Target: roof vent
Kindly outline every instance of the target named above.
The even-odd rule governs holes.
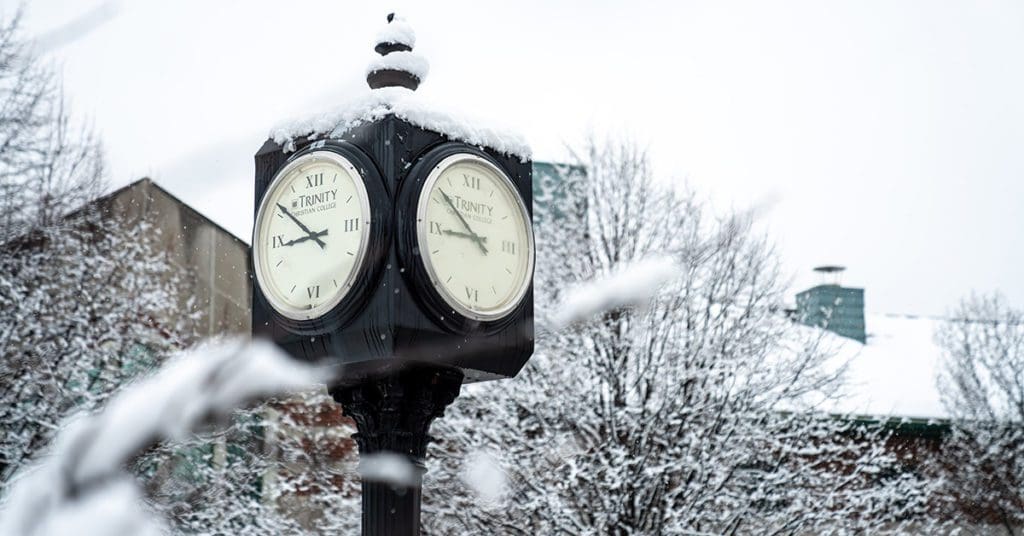
[[[840,274],[846,270],[843,266],[828,265],[815,267],[814,271],[822,275],[822,283],[796,295],[797,308],[795,319],[800,323],[828,330],[841,336],[856,340],[862,343],[866,342],[864,303],[864,289],[844,287],[840,285]]]
[[[824,265],[813,268],[813,270],[821,275],[821,284],[832,285],[840,285],[841,283],[842,273],[847,269],[843,266],[835,265]]]

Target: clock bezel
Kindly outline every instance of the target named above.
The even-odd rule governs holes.
[[[472,329],[499,329],[521,310],[532,287],[535,264],[535,244],[532,223],[532,215],[523,198],[523,192],[501,165],[484,152],[463,144],[451,143],[436,148],[423,157],[410,174],[402,192],[411,197],[404,226],[406,245],[402,250],[413,252],[415,257],[410,264],[413,268],[406,275],[420,283],[415,287],[422,289],[420,298],[435,316],[436,321],[456,331],[468,331]],[[468,160],[495,173],[504,184],[514,195],[516,205],[521,212],[526,228],[528,260],[526,275],[513,297],[506,305],[493,311],[484,312],[472,309],[464,305],[440,284],[428,252],[420,246],[426,242],[429,229],[425,222],[425,214],[430,192],[437,181],[448,168]]]
[[[369,270],[370,245],[372,236],[378,226],[372,205],[369,189],[374,178],[380,182],[372,165],[366,165],[368,159],[357,149],[345,143],[331,143],[317,142],[296,153],[277,171],[265,190],[256,213],[252,237],[254,275],[259,294],[285,326],[298,333],[324,331],[324,323],[339,324],[346,309],[346,304],[355,301],[360,289],[357,283]],[[263,245],[258,238],[269,204],[283,184],[284,179],[297,168],[319,160],[328,160],[338,165],[353,177],[363,221],[360,233],[360,244],[354,260],[353,268],[340,286],[341,290],[329,300],[311,309],[295,307],[282,301],[265,287],[269,282],[268,268],[263,261]]]

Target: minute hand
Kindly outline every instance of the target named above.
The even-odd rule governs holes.
[[[487,255],[488,251],[483,243],[483,239],[472,230],[466,220],[462,216],[450,198],[439,187],[439,191],[447,203],[452,209],[455,214],[480,248],[485,255]]]
[[[286,215],[291,219],[313,240],[324,250],[325,244],[318,235],[309,230],[305,225],[287,210],[284,206],[277,202],[277,207]]]

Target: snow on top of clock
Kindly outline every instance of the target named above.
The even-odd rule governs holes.
[[[390,43],[406,45],[411,48],[415,47],[416,38],[414,30],[404,17],[396,16],[377,33],[375,42],[380,43]]]
[[[295,151],[295,139],[339,138],[357,127],[382,118],[390,114],[417,126],[441,133],[451,139],[478,146],[484,146],[525,161],[531,156],[531,149],[523,136],[508,128],[454,111],[446,110],[408,89],[400,87],[388,87],[368,91],[334,110],[280,124],[271,131],[270,138],[287,152]]]
[[[366,74],[384,70],[393,70],[404,71],[412,74],[421,80],[425,80],[429,70],[429,64],[427,60],[417,53],[410,51],[395,51],[384,56],[380,56],[372,59],[368,64],[366,70]]]

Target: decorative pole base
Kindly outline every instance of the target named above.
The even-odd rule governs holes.
[[[362,480],[362,536],[419,535],[422,475],[426,472],[424,461],[427,445],[431,438],[428,434],[429,426],[459,394],[463,378],[462,372],[458,369],[424,366],[402,370],[391,375],[356,386],[332,389],[330,394],[342,407],[343,413],[355,420],[358,431],[354,436],[362,456],[385,452],[403,455],[416,469],[415,480],[412,486],[403,486],[385,482]]]

